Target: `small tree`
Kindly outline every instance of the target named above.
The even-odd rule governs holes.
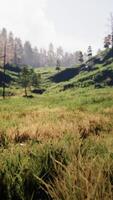
[[[81,50],[79,53],[79,62],[81,65],[84,61],[83,54]]]
[[[31,79],[32,86],[36,88],[40,86],[41,76],[41,75],[34,72],[33,73]]]
[[[87,55],[88,55],[88,59],[91,59],[92,57],[92,47],[90,46],[88,46]]]
[[[20,78],[19,81],[22,87],[24,88],[25,96],[25,97],[29,96],[27,94],[27,88],[29,87],[30,83],[30,75],[29,70],[27,66],[24,66],[22,70],[19,78]]]
[[[104,38],[104,48],[108,49],[110,47],[111,43],[111,35],[108,35],[108,36]]]
[[[57,59],[56,67],[57,68],[55,69],[59,71],[60,69],[61,63],[60,59]]]
[[[24,88],[25,96],[25,97],[29,96],[27,94],[27,89],[32,86],[35,87],[39,86],[37,87],[39,87],[41,77],[40,74],[35,73],[33,69],[30,69],[26,66],[24,66],[21,73],[20,72],[20,77],[19,81],[22,87]]]

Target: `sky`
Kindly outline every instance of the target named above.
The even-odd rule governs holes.
[[[74,52],[78,50],[87,51],[87,46],[91,45],[94,52],[98,50],[103,48],[103,40],[106,35],[110,33],[110,25],[109,16],[113,9],[113,0],[0,0],[0,31],[4,26],[9,31],[13,31],[14,35],[21,38],[23,42],[29,40],[33,46],[37,46],[39,48],[48,48],[49,43],[52,42],[55,47],[62,46],[64,50],[70,52]]]

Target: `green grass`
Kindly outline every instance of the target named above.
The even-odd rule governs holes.
[[[7,96],[4,102],[1,97],[0,104],[0,110],[3,110],[5,106],[7,111],[9,106],[9,109],[13,109],[13,111],[17,110],[17,111],[24,108],[25,109],[33,106],[38,108],[39,107],[51,107],[64,106],[70,109],[70,104],[72,104],[72,107],[79,108],[79,106],[83,106],[85,108],[87,104],[87,109],[89,109],[92,105],[92,109],[95,104],[100,111],[101,109],[100,105],[102,102],[102,107],[106,107],[112,105],[113,93],[113,88],[111,88],[95,89],[91,87],[89,88],[81,88],[79,89],[77,88],[65,91],[65,92],[56,93],[52,91],[52,92],[42,95],[35,95],[33,99],[29,99],[21,97],[16,97],[8,98]]]
[[[23,98],[23,89],[16,84],[5,90],[14,92],[15,96],[9,97],[7,96],[5,100],[0,97],[0,198],[4,200],[74,200],[95,199],[100,200],[113,199],[113,87],[106,87],[98,89],[95,89],[94,85],[90,85],[87,88],[84,82],[89,80],[93,77],[101,74],[107,69],[102,65],[98,65],[94,71],[90,72],[83,72],[68,81],[55,83],[48,79],[58,73],[55,69],[51,68],[35,70],[41,74],[42,82],[40,87],[46,89],[46,92],[42,95],[33,94],[33,98]],[[69,84],[71,83],[75,84],[73,88],[62,91],[65,84]],[[76,85],[79,81],[83,84],[78,87]],[[108,70],[112,70],[112,65],[108,65]],[[0,93],[2,93],[2,89],[0,87]],[[13,72],[12,76],[16,76]],[[64,71],[63,67],[61,70]]]
[[[4,100],[0,99],[0,151],[0,187],[1,185],[0,195],[3,200],[16,199],[24,200],[37,199],[45,200],[54,199],[58,200],[79,199],[96,199],[112,199],[113,195],[112,186],[113,170],[113,137],[112,132],[113,128],[112,124],[113,120],[113,88],[94,89],[92,86],[88,88],[77,88],[58,93],[54,90],[51,91],[42,95],[35,95],[33,99],[29,99],[18,96],[7,98]],[[80,139],[80,135],[84,137],[86,133],[86,139]]]

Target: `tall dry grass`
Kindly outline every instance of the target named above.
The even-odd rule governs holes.
[[[113,199],[113,140],[112,133],[113,129],[112,124],[112,114],[113,112],[106,109],[103,113],[92,113],[80,110],[69,110],[65,108],[46,108],[44,109],[40,108],[36,110],[26,110],[15,112],[0,113],[0,120],[3,120],[3,124],[0,128],[0,154],[1,152],[0,161],[0,194],[3,200],[16,199],[23,200],[36,199],[45,200],[82,200],[86,199],[91,200],[95,199],[98,200],[103,199],[101,200]]]
[[[13,113],[11,116],[11,113],[2,113],[0,116],[0,120],[4,120],[5,128],[1,127],[0,134],[4,133],[4,129],[5,129],[5,133],[11,142],[12,141],[24,142],[31,139],[32,140],[37,140],[42,142],[50,140],[58,140],[62,138],[67,134],[73,135],[77,135],[84,139],[88,137],[90,135],[100,135],[101,132],[110,132],[112,128],[111,125],[111,118],[107,116],[105,116],[101,114],[92,114],[87,112],[83,112],[78,110],[72,111],[67,110],[69,109],[60,108],[50,109],[46,108],[44,109],[40,109],[33,111],[19,112]]]

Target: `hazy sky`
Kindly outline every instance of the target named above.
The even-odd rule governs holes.
[[[28,40],[34,45],[47,48],[49,43],[52,42],[56,46],[61,45],[67,51],[75,51],[80,49],[86,51],[88,45],[92,45],[94,51],[99,49],[103,47],[103,39],[106,34],[109,33],[108,21],[109,15],[113,10],[113,0],[0,0],[0,29],[5,26],[9,31],[11,30],[16,36],[21,37],[22,41]]]

